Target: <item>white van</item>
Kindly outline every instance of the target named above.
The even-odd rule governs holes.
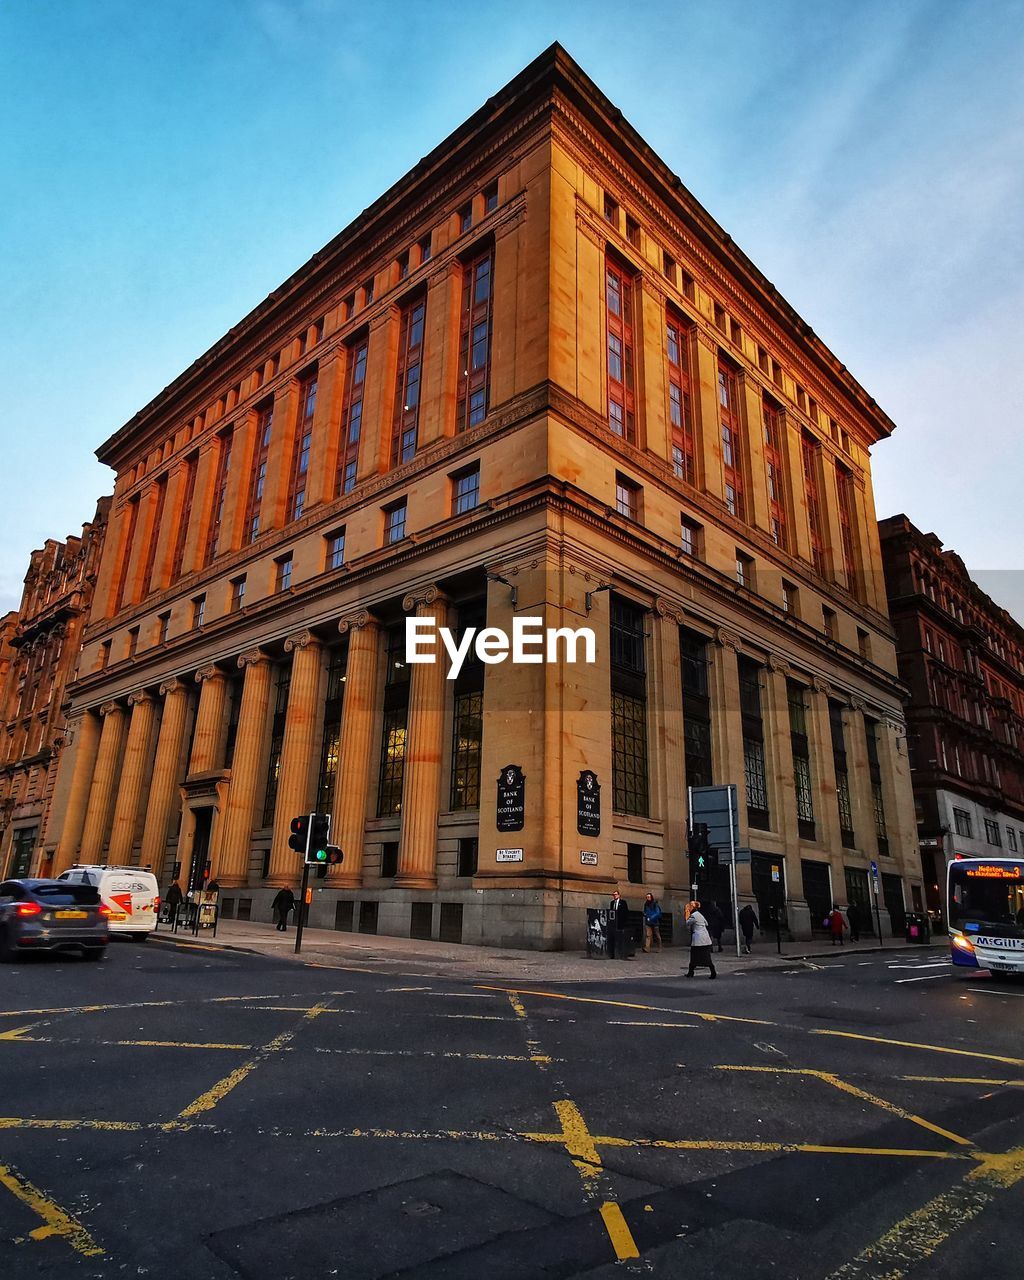
[[[74,883],[93,884],[99,891],[101,899],[109,910],[108,923],[111,933],[125,933],[138,942],[145,942],[156,927],[160,903],[158,881],[151,871],[140,868],[106,865],[75,865],[57,878]]]

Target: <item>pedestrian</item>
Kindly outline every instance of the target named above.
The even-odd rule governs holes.
[[[660,921],[663,914],[659,904],[652,894],[648,893],[645,899],[643,910],[644,920],[644,940],[643,949],[646,954],[651,951],[652,943],[656,942],[658,952],[663,948],[660,935]]]
[[[179,883],[175,879],[168,889],[164,899],[165,904],[167,908],[167,921],[173,924],[183,901],[183,894]]]
[[[722,938],[726,923],[726,916],[717,903],[711,902],[705,907],[704,912],[713,941],[714,945],[718,952],[723,952]]]
[[[842,947],[845,922],[842,913],[837,905],[833,904],[832,910],[825,920],[825,927],[830,930],[832,941],[832,945],[835,946],[837,941]]]
[[[758,917],[751,904],[747,903],[739,912],[739,922],[743,937],[743,950],[745,954],[751,954],[751,947],[755,929],[760,929]]]
[[[713,959],[713,948],[712,937],[705,917],[700,910],[700,901],[694,900],[686,904],[684,911],[684,920],[690,930],[690,953],[689,966],[686,977],[693,978],[697,967],[707,967],[710,971],[710,978],[715,979],[717,975]]]
[[[856,903],[852,902],[848,905],[846,914],[849,925],[850,936],[852,944],[860,941],[860,910]]]
[[[629,959],[628,930],[628,905],[617,889],[613,893],[609,906],[610,913],[608,926],[609,958]]]
[[[295,896],[290,888],[281,888],[271,903],[276,922],[276,930],[286,932],[288,915],[295,907]]]

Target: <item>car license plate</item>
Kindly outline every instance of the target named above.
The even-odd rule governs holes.
[[[108,919],[112,921],[123,921],[127,919],[126,913],[111,912]]]
[[[988,967],[990,970],[1010,972],[1015,970],[1015,966],[1007,963],[989,962]]]
[[[88,918],[88,913],[84,911],[68,910],[56,911],[56,918],[60,920],[79,920]]]

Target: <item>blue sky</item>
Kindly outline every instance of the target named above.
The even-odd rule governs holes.
[[[873,456],[878,514],[901,510],[959,552],[990,593],[1024,619],[1024,452],[1019,443],[1024,404],[1024,0],[727,0],[671,3],[537,2],[352,3],[346,0],[6,0],[0,6],[0,155],[6,196],[0,205],[0,371],[3,387],[0,549],[0,612],[16,606],[31,548],[76,531],[112,478],[93,458],[94,448],[555,38],[559,40],[895,420],[899,429]]]

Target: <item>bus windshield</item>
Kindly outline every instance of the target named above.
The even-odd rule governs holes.
[[[1024,937],[1024,865],[1010,862],[982,862],[966,861],[950,863],[948,906],[950,927],[966,932],[996,932],[1001,936]]]

